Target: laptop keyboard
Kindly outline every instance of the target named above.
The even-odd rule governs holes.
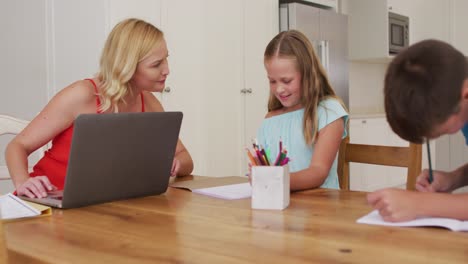
[[[54,199],[58,200],[62,200],[63,198],[63,190],[59,190],[61,191],[56,191],[48,192],[48,196],[46,198]]]

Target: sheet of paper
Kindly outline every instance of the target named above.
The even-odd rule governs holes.
[[[180,188],[187,189],[192,191],[196,189],[200,189],[220,186],[229,185],[248,182],[248,177],[232,176],[226,177],[199,177],[193,180],[179,181],[171,183],[170,186],[176,188]]]
[[[0,201],[1,219],[12,219],[19,218],[36,216],[41,214],[41,212],[20,199],[9,192],[8,194],[0,196]]]
[[[404,222],[385,222],[376,209],[370,213],[358,219],[357,223],[376,225],[391,226],[410,227],[425,226],[429,226],[442,227],[456,231],[468,231],[468,221],[462,221],[454,219],[446,218],[437,218],[433,217],[423,218],[413,220]]]
[[[218,198],[231,200],[236,199],[242,199],[251,197],[251,187],[249,183],[245,183],[235,184],[213,187],[208,188],[196,189],[192,190],[192,192],[210,196]]]

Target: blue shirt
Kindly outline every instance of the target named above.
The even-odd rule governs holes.
[[[304,108],[294,111],[264,119],[258,131],[257,138],[259,144],[266,149],[270,149],[270,159],[275,159],[279,152],[279,141],[282,140],[284,146],[288,152],[287,155],[291,160],[289,164],[290,173],[303,170],[309,167],[314,151],[314,145],[311,146],[306,144],[303,132],[303,126]],[[320,130],[332,122],[340,118],[344,118],[345,124],[345,129],[342,138],[346,138],[347,134],[346,130],[348,119],[348,113],[336,99],[328,99],[320,102],[317,109],[318,123],[318,130]],[[339,185],[337,173],[337,156],[331,167],[327,178],[321,187],[339,189]]]
[[[465,124],[462,128],[461,130],[465,138],[466,145],[468,145],[468,123],[465,123]]]

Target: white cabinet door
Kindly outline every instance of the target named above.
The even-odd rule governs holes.
[[[184,112],[184,118],[181,137],[192,155],[195,163],[195,174],[220,176],[225,175],[240,175],[241,159],[241,136],[240,125],[241,121],[240,104],[240,90],[243,85],[242,78],[242,30],[243,22],[242,9],[242,1],[218,0],[201,0],[193,1],[169,0],[163,2],[163,14],[162,27],[166,36],[170,56],[169,61],[171,73],[168,79],[168,85],[171,89],[170,93],[163,95],[163,104],[167,110],[180,110]]]
[[[277,14],[278,5],[277,1],[267,0],[245,1],[243,9],[244,15],[243,37],[244,43],[243,48],[244,52],[243,57],[243,66],[244,83],[239,87],[246,90],[237,89],[241,97],[241,109],[243,122],[242,137],[243,146],[250,146],[252,142],[256,137],[257,131],[267,112],[267,106],[269,94],[269,84],[263,62],[264,52],[268,43],[279,31],[278,12]],[[240,149],[243,158],[242,171],[246,173],[248,160],[243,148]]]
[[[404,187],[406,182],[407,169],[403,168],[375,165],[368,164],[350,163],[350,187],[352,190],[371,191],[386,187]],[[380,117],[378,118],[352,118],[350,121],[350,142],[354,143],[376,145],[401,146],[408,146],[409,143],[401,139],[394,133],[392,131],[384,117]]]

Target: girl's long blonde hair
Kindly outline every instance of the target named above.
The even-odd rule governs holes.
[[[100,109],[103,112],[110,109],[115,112],[118,112],[118,104],[122,102],[125,103],[124,99],[127,94],[132,94],[132,90],[130,86],[130,81],[136,70],[137,64],[147,56],[151,50],[160,45],[163,39],[163,32],[151,24],[139,19],[130,18],[122,21],[116,25],[110,33],[106,41],[100,60],[100,70],[97,76],[102,83],[100,94],[102,99]]]
[[[308,145],[312,145],[316,140],[318,132],[318,122],[317,109],[320,102],[328,98],[335,98],[345,107],[341,100],[336,94],[331,86],[326,73],[315,52],[312,45],[305,35],[299,31],[295,30],[283,31],[273,38],[267,46],[264,55],[264,63],[275,57],[280,57],[294,60],[296,63],[296,68],[299,72],[301,76],[301,103],[304,107],[303,132],[305,140]],[[268,107],[268,111],[280,109],[283,107],[279,100],[270,92]]]

